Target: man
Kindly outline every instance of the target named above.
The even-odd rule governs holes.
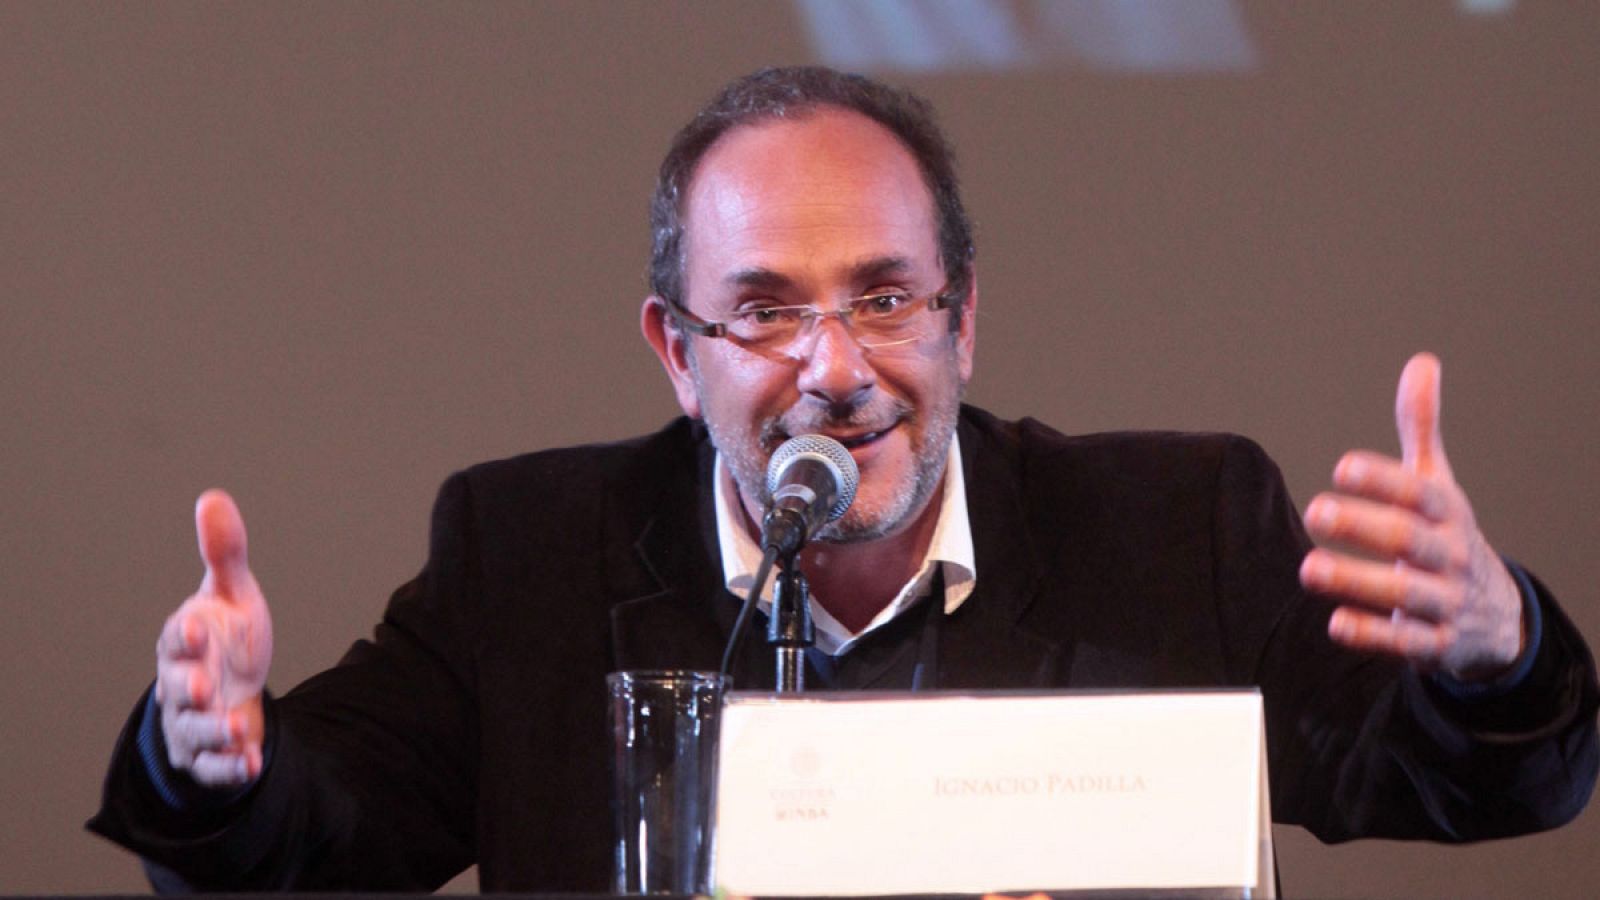
[[[1555,826],[1580,811],[1596,778],[1595,677],[1586,647],[1540,586],[1492,552],[1448,468],[1438,430],[1439,363],[1421,354],[1403,372],[1396,407],[1403,459],[1352,452],[1304,517],[1312,533],[1368,553],[1376,562],[1310,547],[1274,467],[1253,444],[1221,435],[1112,435],[1066,438],[1034,422],[1006,423],[959,403],[972,370],[979,291],[950,154],[923,101],[869,81],[820,69],[768,70],[733,83],[680,133],[664,164],[652,212],[655,248],[641,331],[663,364],[687,418],[630,443],[552,451],[472,468],[441,489],[427,567],[395,595],[373,642],[359,642],[339,665],[275,701],[263,693],[273,640],[265,600],[246,563],[244,523],[227,495],[208,491],[195,513],[206,577],[161,632],[156,683],[126,729],[94,827],[195,887],[435,887],[475,860],[485,889],[600,890],[609,872],[602,675],[613,668],[715,668],[751,568],[767,458],[787,436],[818,431],[844,442],[862,471],[855,505],[802,555],[821,633],[809,680],[827,687],[1132,687],[1260,684],[1265,698],[1275,816],[1335,841],[1363,835],[1467,840]],[[768,654],[748,643],[733,669],[741,685],[771,684]]]

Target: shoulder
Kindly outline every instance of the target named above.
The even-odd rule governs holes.
[[[681,416],[656,432],[619,441],[594,443],[542,450],[476,464],[456,474],[475,485],[500,490],[538,489],[549,486],[561,488],[570,484],[641,476],[695,459],[705,441],[702,427]]]
[[[1066,435],[1035,420],[1002,421],[979,410],[964,411],[961,437],[970,508],[981,510],[974,521],[1021,521],[1047,556],[1060,540],[1109,551],[1115,547],[1138,559],[1157,549],[1197,541],[1217,529],[1232,530],[1269,521],[1283,526],[1296,517],[1278,468],[1255,441],[1230,433],[1133,431]]]
[[[1126,431],[1068,435],[1030,417],[1008,422],[974,407],[963,407],[961,435],[964,455],[993,459],[1032,491],[1112,493],[1130,491],[1143,495],[1198,491],[1211,492],[1234,480],[1272,482],[1279,478],[1277,467],[1259,445],[1245,436],[1220,432]]]
[[[521,519],[535,515],[550,520],[573,521],[614,507],[618,498],[628,499],[631,505],[657,505],[665,492],[693,487],[703,469],[709,470],[710,450],[701,425],[680,417],[655,433],[619,441],[554,448],[479,463],[451,475],[439,492],[439,507],[446,508],[470,503],[474,518]]]

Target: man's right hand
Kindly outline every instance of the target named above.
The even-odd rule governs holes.
[[[239,786],[253,781],[261,773],[264,729],[261,698],[272,656],[272,628],[267,604],[248,566],[245,528],[236,504],[226,492],[214,489],[199,496],[195,511],[199,550],[206,572],[198,589],[167,620],[158,640],[155,698],[161,709],[163,733],[171,765],[204,785],[218,787]]]

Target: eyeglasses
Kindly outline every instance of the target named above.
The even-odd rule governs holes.
[[[668,302],[668,309],[682,327],[694,334],[711,338],[724,338],[759,349],[787,351],[797,347],[816,332],[822,318],[838,317],[859,344],[867,349],[879,349],[913,343],[927,336],[931,329],[929,312],[958,308],[963,294],[947,285],[938,292],[922,300],[903,290],[876,291],[852,299],[840,309],[826,310],[807,305],[755,306],[737,310],[725,321],[713,322],[699,318],[675,302]]]

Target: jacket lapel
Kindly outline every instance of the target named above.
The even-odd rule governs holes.
[[[1052,685],[1065,653],[1064,648],[1025,629],[1017,624],[1043,591],[1043,566],[1026,512],[1020,446],[1014,438],[999,432],[1005,427],[983,413],[964,407],[959,431],[971,529],[978,574],[976,589],[958,611],[946,620],[940,632],[939,687],[949,689],[1042,687]]]
[[[620,554],[609,567],[614,596],[628,597],[611,609],[614,666],[619,669],[717,668],[739,602],[723,586],[711,489],[713,450],[699,428],[685,429],[693,443],[651,473],[666,483],[641,528],[638,515],[608,515],[617,529],[637,528],[630,554]],[[960,435],[970,521],[979,576],[976,589],[959,610],[940,625],[938,686],[952,689],[1045,687],[1056,683],[1065,667],[1069,649],[1020,627],[1018,623],[1044,589],[1043,567],[1026,513],[1020,447],[1013,437],[1001,433],[1004,426],[981,412],[963,406]],[[764,683],[752,668],[770,668],[753,659],[756,640],[748,635],[734,670],[738,683]],[[630,537],[618,533],[615,545],[629,546]],[[662,477],[665,472],[693,473],[687,477]],[[618,496],[616,503],[627,505],[627,496]]]
[[[698,427],[683,429],[690,440],[645,466],[641,477],[655,480],[662,487],[640,525],[640,516],[621,509],[608,517],[608,545],[623,548],[609,567],[613,596],[627,597],[611,609],[613,664],[616,669],[718,669],[726,631],[718,623],[718,606],[730,597],[723,586],[710,487],[713,451]],[[618,507],[628,507],[630,490],[641,485],[624,483],[615,494]]]

